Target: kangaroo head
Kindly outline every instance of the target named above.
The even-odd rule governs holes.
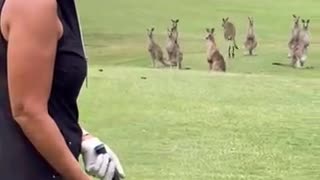
[[[304,30],[308,30],[310,21],[309,19],[306,20],[302,19],[301,22],[302,20],[303,28]]]
[[[254,26],[254,22],[252,17],[248,17],[249,22],[249,26],[252,27]]]
[[[153,26],[151,29],[147,29],[147,34],[150,39],[154,38],[153,37],[153,33],[155,29]]]
[[[225,26],[229,19],[229,17],[225,18],[222,18],[222,27],[226,27]]]
[[[175,19],[171,19],[172,25],[172,29],[177,29],[178,24],[179,20],[180,19],[173,20]]]
[[[294,23],[295,28],[296,27],[299,27],[300,16],[295,16],[297,15],[293,14],[294,21],[293,19]]]
[[[211,28],[207,28],[206,30],[207,34],[205,38],[207,40],[214,40],[214,33],[215,29],[213,28],[209,29]]]

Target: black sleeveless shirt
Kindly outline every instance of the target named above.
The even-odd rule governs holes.
[[[64,137],[66,142],[73,154],[78,159],[81,147],[82,132],[78,122],[78,114],[77,99],[87,72],[87,65],[81,40],[80,30],[77,17],[76,8],[74,0],[57,0],[59,17],[63,25],[64,32],[63,37],[59,40],[56,55],[54,70],[54,75],[52,85],[52,89],[48,104],[48,110],[50,115],[55,121]],[[61,178],[40,155],[24,135],[22,131],[12,117],[8,93],[7,68],[7,44],[1,33],[0,42],[0,180],[38,180],[61,179]],[[0,0],[0,12],[1,12],[5,0]]]

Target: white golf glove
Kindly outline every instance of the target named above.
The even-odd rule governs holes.
[[[99,139],[94,137],[83,141],[81,150],[83,162],[84,162],[86,172],[90,175],[98,178],[102,180],[113,180],[114,175],[116,170],[117,170],[120,176],[120,178],[124,178],[125,176],[122,166],[120,163],[119,159],[115,153],[105,144],[100,141]],[[105,149],[108,152],[104,154],[96,154],[95,148],[100,145],[104,145]]]

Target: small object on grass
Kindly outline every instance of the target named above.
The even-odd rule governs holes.
[[[141,79],[147,79],[147,77],[143,76],[142,75]]]
[[[99,72],[103,72],[103,69],[99,69]]]

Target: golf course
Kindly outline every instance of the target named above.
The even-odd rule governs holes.
[[[93,0],[77,0],[89,66],[87,87],[83,85],[79,101],[80,122],[85,128],[110,146],[120,158],[128,180],[320,180],[320,16],[319,11],[320,1],[312,0],[266,0],[162,0],[158,1],[146,0],[113,0],[109,1]],[[154,28],[154,39],[161,47],[166,58],[167,29],[171,27],[171,19],[179,19],[178,27],[180,48],[183,53],[182,69],[172,68],[153,68],[148,48],[148,41],[147,29]],[[310,41],[307,60],[304,68],[293,68],[289,66],[276,66],[271,63],[289,64],[291,60],[288,56],[288,45],[293,25],[293,14],[310,21],[309,27]],[[208,72],[206,28],[215,28],[214,34],[217,47],[224,57],[226,64],[226,72]],[[239,49],[235,51],[235,58],[228,59],[228,44],[223,35],[222,18],[228,18],[236,27],[236,41]],[[245,55],[244,43],[248,27],[248,15],[254,19],[254,27],[258,44],[255,57]]]

